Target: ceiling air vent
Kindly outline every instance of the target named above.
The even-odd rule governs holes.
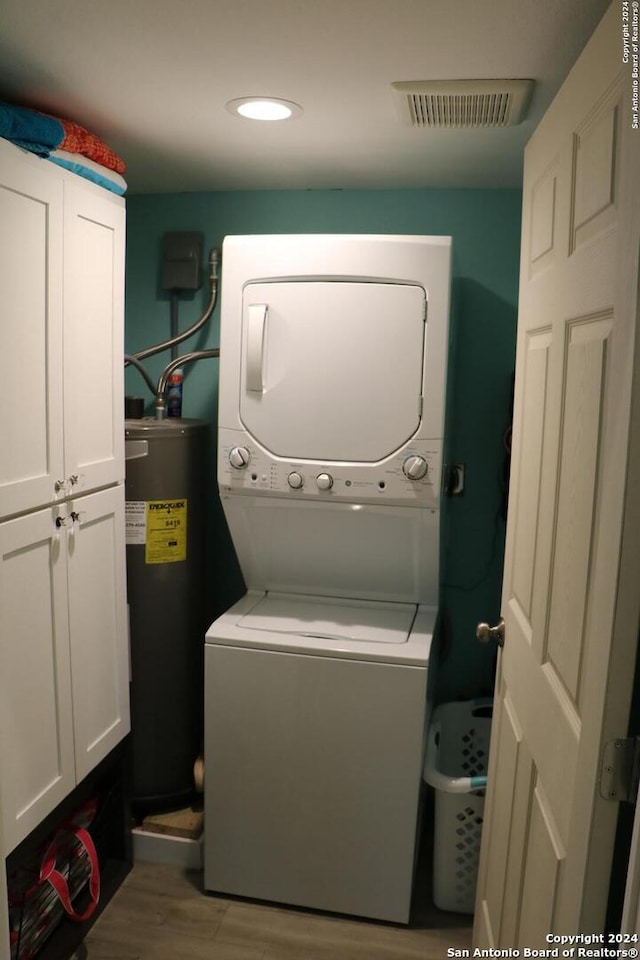
[[[412,127],[433,128],[498,127],[510,126],[520,123],[524,117],[533,85],[533,80],[473,80],[397,82],[391,83],[395,99],[404,122]]]

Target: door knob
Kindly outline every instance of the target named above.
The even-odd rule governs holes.
[[[476,630],[476,636],[479,641],[485,644],[494,639],[500,647],[504,646],[505,623],[502,617],[498,624],[493,627],[484,622],[478,623]]]

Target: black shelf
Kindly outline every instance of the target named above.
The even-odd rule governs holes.
[[[86,935],[132,868],[132,844],[127,771],[127,741],[116,747],[71,793],[7,858],[7,873],[10,877],[15,870],[33,864],[34,860],[57,828],[92,796],[98,799],[98,808],[95,819],[89,829],[93,837],[99,857],[101,882],[100,899],[95,911],[86,922],[74,922],[65,916],[47,939],[37,954],[38,960],[67,960],[78,948]]]

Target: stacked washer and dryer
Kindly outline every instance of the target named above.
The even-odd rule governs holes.
[[[427,676],[439,594],[440,508],[450,283],[450,238],[409,236],[278,236],[227,237],[223,250],[218,479],[223,508],[248,590],[244,597],[209,627],[205,648],[205,886],[208,890],[404,923],[409,920],[419,814],[427,701]]]

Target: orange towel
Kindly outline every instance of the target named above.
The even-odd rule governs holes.
[[[88,131],[77,123],[61,118],[56,118],[63,126],[65,135],[62,143],[58,145],[58,149],[64,150],[70,153],[78,153],[120,174],[125,172],[126,166],[123,160],[103,141],[96,135]]]

